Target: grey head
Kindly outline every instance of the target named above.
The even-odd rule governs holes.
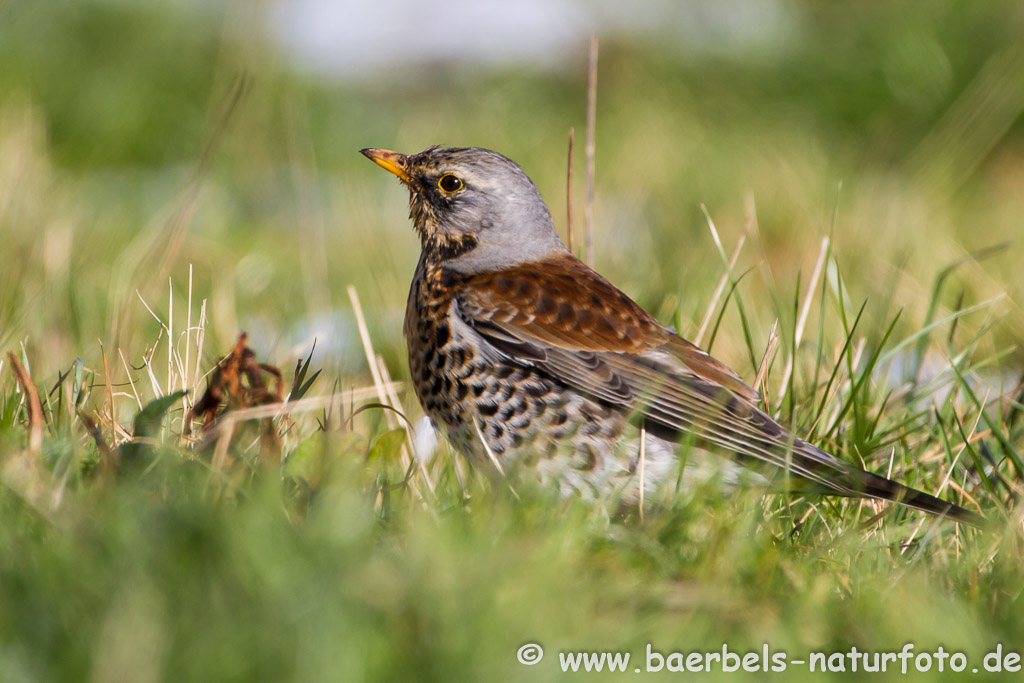
[[[362,149],[361,153],[400,178],[410,191],[410,217],[420,237],[425,258],[442,260],[445,266],[467,274],[485,272],[539,260],[567,250],[555,229],[550,213],[534,183],[514,161],[496,152],[480,148],[447,148],[431,147],[417,154],[407,155],[380,149]]]

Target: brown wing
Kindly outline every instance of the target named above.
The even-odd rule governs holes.
[[[753,404],[760,397],[731,370],[695,346],[664,328],[640,307],[594,271],[568,254],[537,264],[526,265],[464,279],[457,298],[460,314],[499,352],[516,361],[540,367],[565,384],[607,402],[643,413],[649,425],[673,432],[693,431],[708,441],[744,456],[773,464],[812,484],[812,491],[890,500],[979,526],[981,517],[959,507],[853,466],[794,436]]]
[[[759,395],[730,369],[694,345],[667,330],[631,299],[590,268],[568,253],[540,262],[474,276],[466,282],[458,299],[462,312],[473,320],[488,324],[493,331],[504,330],[508,342],[515,340],[588,356],[599,353],[632,354],[637,355],[659,351],[673,358],[681,365],[680,371],[708,380],[752,402],[759,400]]]
[[[567,385],[603,401],[644,414],[650,428],[673,434],[689,431],[744,456],[769,462],[840,493],[853,494],[852,490],[832,480],[837,471],[846,472],[850,467],[816,448],[807,455],[793,450],[794,437],[753,404],[759,396],[726,366],[661,326],[632,300],[575,258],[566,256],[464,279],[456,298],[461,316],[499,352],[516,361],[537,366]]]

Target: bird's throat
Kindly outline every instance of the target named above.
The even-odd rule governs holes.
[[[431,232],[421,232],[422,250],[424,256],[428,262],[442,262],[457,258],[473,250],[478,244],[478,239],[475,234],[462,232],[448,232],[435,230]]]
[[[440,206],[431,202],[426,195],[410,187],[410,218],[420,238],[422,252],[428,262],[440,263],[466,254],[478,245],[478,238],[475,234],[443,225],[441,219],[442,211]]]

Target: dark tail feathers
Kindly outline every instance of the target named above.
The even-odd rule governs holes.
[[[794,446],[794,453],[798,453],[819,462],[826,462],[842,472],[832,480],[837,488],[826,492],[834,494],[860,496],[897,503],[979,528],[987,526],[987,520],[981,515],[927,493],[920,491],[878,475],[858,468],[848,463],[839,460],[830,454],[801,440]]]
[[[979,528],[986,526],[986,519],[978,514],[924,492],[911,488],[870,472],[853,470],[848,478],[860,480],[850,482],[863,496],[897,503]]]

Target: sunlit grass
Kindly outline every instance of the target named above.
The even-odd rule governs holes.
[[[851,462],[986,514],[995,529],[982,533],[885,504],[725,490],[714,481],[654,495],[646,512],[557,495],[520,479],[498,484],[474,473],[444,444],[419,468],[403,431],[423,414],[405,382],[402,312],[418,246],[406,219],[405,192],[355,153],[372,144],[411,152],[436,143],[485,145],[514,157],[538,183],[564,235],[566,133],[583,128],[583,65],[573,74],[494,72],[413,86],[336,88],[300,80],[260,63],[239,95],[231,47],[199,81],[215,83],[182,106],[182,130],[136,103],[147,135],[168,134],[179,147],[100,136],[110,148],[90,155],[87,135],[72,139],[60,98],[10,71],[19,92],[0,98],[0,661],[0,680],[282,680],[526,680],[558,678],[558,650],[721,650],[786,650],[794,659],[812,650],[953,648],[977,661],[998,643],[1016,649],[1024,636],[1021,516],[1016,507],[1022,472],[1021,319],[1019,130],[1000,141],[1011,102],[989,115],[977,88],[1007,82],[1008,62],[975,54],[953,64],[946,104],[893,104],[852,57],[868,51],[809,39],[794,48],[798,64],[670,63],[662,52],[603,42],[597,133],[596,266],[665,323],[709,346],[751,383],[760,374],[767,409],[798,432]],[[275,448],[263,449],[267,416],[244,404],[217,428],[182,439],[184,417],[243,330],[257,359],[281,370],[290,407],[271,418]],[[7,352],[23,365],[39,393],[42,421],[35,419]],[[542,643],[548,656],[531,669],[516,662],[515,651],[526,642]],[[943,111],[984,113],[970,131]],[[352,284],[365,313],[362,334],[346,286]],[[212,31],[195,35],[212,55],[218,43]],[[582,156],[578,155],[576,208],[582,207]],[[836,27],[822,9],[807,19]],[[851,31],[845,41],[869,41],[869,32]],[[764,355],[775,323],[777,348]],[[295,384],[295,362],[309,363]]]

